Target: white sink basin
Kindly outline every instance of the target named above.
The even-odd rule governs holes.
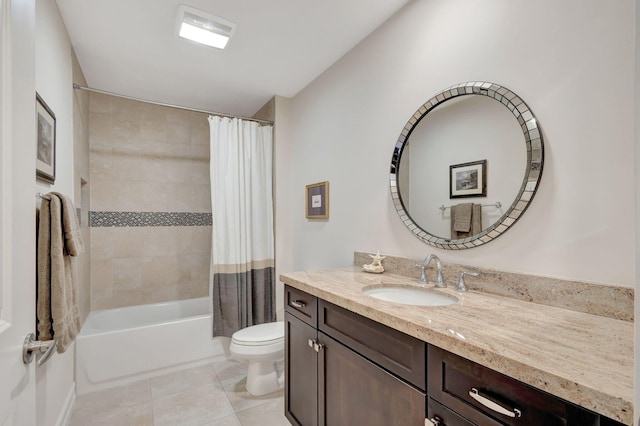
[[[427,289],[412,287],[392,285],[367,287],[362,290],[365,294],[378,299],[392,302],[402,304],[420,306],[444,306],[456,303],[459,300],[455,297]]]

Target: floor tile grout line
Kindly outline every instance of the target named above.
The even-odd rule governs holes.
[[[206,386],[213,386],[223,391],[226,401],[233,411],[227,415],[215,420],[215,422],[231,416],[242,426],[250,426],[256,423],[249,424],[242,420],[240,414],[246,411],[258,409],[262,406],[281,399],[283,395],[259,397],[254,397],[244,391],[244,386],[241,382],[246,379],[246,366],[232,359],[227,358],[207,364],[212,370],[212,383],[207,383]],[[161,398],[186,391],[181,390],[165,395],[154,395],[152,381],[163,376],[161,375],[109,389],[116,393],[120,394],[132,391],[133,386],[140,386],[140,390],[144,389],[146,396],[142,394],[142,402],[125,405],[124,410],[143,403],[151,405],[150,415],[150,424],[155,426],[159,419],[157,415],[157,403]],[[204,385],[197,373],[192,381],[185,382],[183,385],[192,390],[193,386]],[[83,407],[82,400],[78,400],[79,404],[71,410],[79,413],[85,410],[90,410],[91,400],[85,402],[87,406]],[[204,367],[200,366],[182,370],[182,374],[189,374],[186,372]],[[225,376],[225,373],[237,373],[230,376]],[[242,400],[251,402],[244,406]]]

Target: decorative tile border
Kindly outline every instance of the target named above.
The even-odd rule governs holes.
[[[172,226],[212,226],[212,213],[170,212],[126,212],[104,211],[90,211],[90,218],[89,216],[90,227],[149,227]]]

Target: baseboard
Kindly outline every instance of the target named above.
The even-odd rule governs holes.
[[[73,382],[63,406],[61,411],[56,422],[56,426],[67,426],[70,420],[73,406],[76,398],[75,387],[75,382]]]

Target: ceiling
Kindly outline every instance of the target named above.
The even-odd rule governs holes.
[[[410,0],[121,0],[56,0],[89,87],[148,100],[250,117],[274,95],[292,97],[328,68]],[[224,51],[202,46],[178,38],[174,33],[179,4],[184,4],[237,23],[234,35]]]

